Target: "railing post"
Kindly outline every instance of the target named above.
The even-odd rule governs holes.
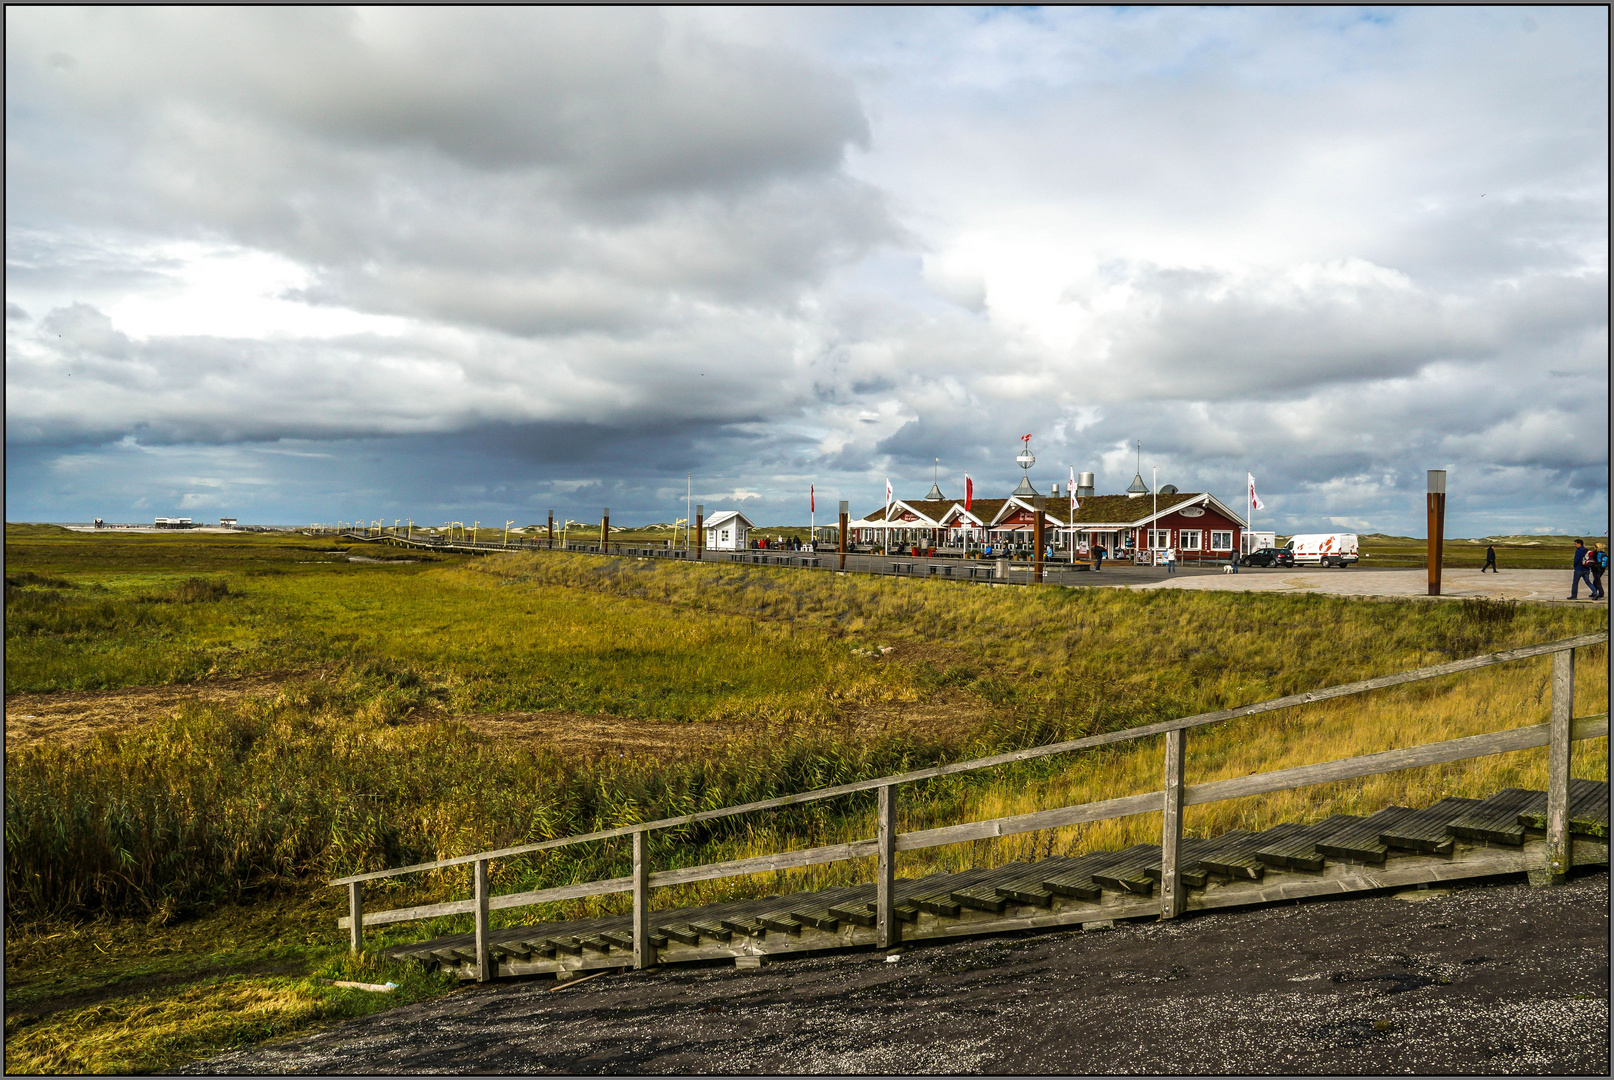
[[[489,957],[487,940],[489,912],[488,863],[486,859],[478,859],[474,864],[475,902],[475,946],[478,964],[478,981],[485,982],[491,980],[492,972]]]
[[[1571,866],[1571,838],[1569,833],[1568,806],[1571,754],[1571,728],[1574,686],[1574,650],[1567,649],[1553,654],[1552,689],[1548,769],[1547,822],[1547,851],[1546,884],[1562,883]]]
[[[654,966],[657,958],[649,939],[650,930],[648,912],[649,886],[649,863],[647,849],[647,830],[638,830],[633,833],[633,936],[634,966],[636,970]]]
[[[1185,730],[1177,729],[1166,733],[1164,773],[1161,899],[1161,919],[1175,918],[1184,912],[1186,896],[1182,888],[1179,860],[1182,834],[1182,805],[1184,785]]]
[[[350,882],[349,887],[350,945],[352,952],[357,953],[362,949],[363,930],[362,925],[361,882]]]
[[[895,785],[885,785],[878,788],[878,858],[876,884],[877,888],[877,940],[880,947],[887,948],[895,945],[901,939],[895,916],[894,882],[895,858]]]

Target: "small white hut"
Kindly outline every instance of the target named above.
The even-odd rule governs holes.
[[[705,539],[706,548],[714,550],[739,550],[747,547],[747,535],[749,530],[755,527],[741,512],[732,510],[716,512],[704,521]]]

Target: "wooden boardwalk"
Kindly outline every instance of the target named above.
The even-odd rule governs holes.
[[[1541,884],[1561,883],[1574,865],[1607,864],[1608,783],[1571,777],[1572,744],[1608,736],[1608,713],[1574,716],[1576,651],[1607,648],[1608,633],[1600,632],[1361,680],[1114,732],[651,821],[337,878],[329,883],[348,892],[348,915],[338,920],[358,952],[367,926],[473,914],[475,933],[391,948],[394,954],[418,956],[480,981],[509,975],[721,958],[757,963],[768,953],[892,944],[898,941],[1150,916],[1171,919],[1192,910],[1524,871]],[[1550,719],[1543,723],[1249,775],[1187,785],[1185,766],[1191,732],[1227,721],[1550,656]],[[1254,836],[1239,831],[1205,839],[1183,835],[1184,808],[1539,747],[1547,748],[1547,792],[1503,791],[1483,801],[1449,798],[1420,809],[1389,807],[1365,819],[1337,816],[1309,824],[1286,823]],[[897,830],[900,789],[918,782],[1163,735],[1162,790],[908,832]],[[657,831],[861,793],[878,796],[875,838],[659,871],[651,866],[649,836]],[[895,877],[899,853],[1151,813],[1161,814],[1160,844],[914,880]],[[871,857],[877,865],[873,884],[654,915],[649,908],[652,889]],[[631,875],[494,896],[488,867],[495,860],[615,838],[632,839]],[[376,912],[364,909],[366,883],[456,866],[472,869],[471,898]],[[632,893],[632,914],[559,925],[493,928],[491,912],[622,892]]]
[[[1237,830],[1212,838],[1183,837],[1178,864],[1186,912],[1540,870],[1547,866],[1547,793],[1509,788],[1483,800],[1447,798],[1425,808],[1388,807],[1366,818],[1336,815],[1311,825],[1284,823],[1257,834]],[[894,881],[895,938],[905,942],[1033,928],[1159,917],[1162,848],[1149,845]],[[659,964],[731,958],[746,964],[774,954],[877,946],[877,886],[875,883],[651,913],[649,943]],[[569,977],[581,971],[634,965],[633,915],[489,929],[486,939],[494,977],[541,974]],[[1572,865],[1608,865],[1609,783],[1575,778],[1568,785]],[[460,934],[389,948],[393,956],[416,958],[467,979],[479,978],[474,934]]]

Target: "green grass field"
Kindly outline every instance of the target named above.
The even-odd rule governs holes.
[[[346,957],[333,921],[343,902],[327,876],[579,832],[1139,724],[1491,650],[1607,628],[1606,611],[1492,603],[1361,602],[1317,596],[1027,589],[548,554],[350,564],[332,542],[288,535],[101,535],[7,526],[6,696],[112,693],[276,672],[273,687],[256,697],[182,703],[141,722],[112,722],[80,741],[6,749],[7,1062],[14,1071],[124,1071],[168,1068],[215,1048],[317,1025],[387,1001],[332,990],[316,980],[365,971],[403,983],[407,1000],[445,989],[420,969]],[[1538,661],[1230,725],[1193,739],[1191,780],[1283,766],[1544,720],[1546,662]],[[988,817],[1144,789],[1158,767],[1158,748],[1133,743],[1117,751],[1033,762],[905,791],[903,827]],[[1539,781],[1535,752],[1197,811],[1190,825],[1206,830]],[[658,835],[652,857],[665,868],[871,835],[870,800],[854,797]],[[675,732],[724,730],[655,755],[602,744],[585,754],[495,737],[455,719],[456,715],[547,710]],[[903,874],[1026,856],[1026,844],[1063,852],[1158,830],[1146,817],[904,858]],[[624,873],[624,846],[603,843],[494,864],[500,891]],[[465,894],[457,869],[374,889],[373,908]],[[778,881],[737,879],[657,892],[657,908],[776,887]],[[1581,664],[1579,713],[1607,710],[1606,650]],[[855,863],[787,875],[788,887],[819,886],[868,872]],[[375,933],[376,945],[465,926],[448,919]],[[622,899],[608,896],[501,919],[609,910]],[[1606,776],[1606,741],[1579,750],[1579,774]]]

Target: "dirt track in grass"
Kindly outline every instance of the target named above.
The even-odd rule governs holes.
[[[1172,923],[1133,923],[1102,933],[1045,932],[919,945],[890,963],[877,951],[785,960],[760,970],[683,966],[602,977],[557,994],[545,977],[468,987],[445,997],[352,1021],[313,1036],[218,1056],[187,1069],[196,1073],[971,1074],[1609,1074],[1608,873],[1593,870],[1555,889],[1532,889],[1516,878],[1455,888],[1414,903],[1383,894],[1192,916]]]
[[[274,697],[286,684],[318,676],[318,672],[274,672],[229,680],[89,692],[13,693],[5,697],[5,750],[14,751],[37,745],[81,745],[106,730],[125,731],[161,718],[189,702],[225,705],[256,697]],[[602,714],[544,711],[471,714],[420,712],[410,719],[414,722],[454,720],[489,738],[550,747],[567,754],[638,753],[662,754],[695,752],[722,745],[757,729],[754,724],[706,722],[666,723]],[[899,734],[951,741],[963,738],[983,720],[979,699],[954,691],[946,691],[923,703],[862,707],[848,706],[827,726],[859,739]],[[922,647],[906,647],[899,651],[929,658]]]

